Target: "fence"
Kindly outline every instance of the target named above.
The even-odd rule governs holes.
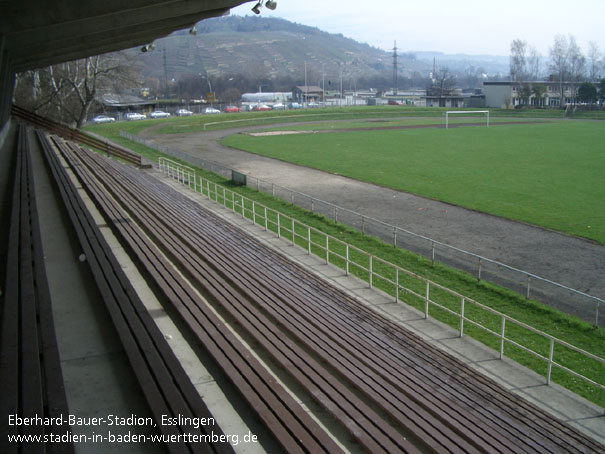
[[[405,303],[422,310],[425,319],[432,317],[457,327],[461,338],[469,329],[476,328],[489,336],[483,339],[475,333],[472,337],[478,337],[482,342],[498,351],[501,359],[507,356],[527,365],[527,354],[545,363],[544,375],[549,386],[553,381],[553,370],[557,369],[581,380],[605,393],[605,384],[597,382],[605,377],[602,370],[605,365],[605,359],[565,342],[478,302],[457,292],[380,258],[257,202],[201,177],[197,176],[193,168],[184,166],[166,158],[159,158],[160,171],[206,197],[282,238],[287,238],[292,244],[304,248],[308,253],[321,257],[326,263],[340,267],[347,276],[352,274],[365,280],[370,288],[377,288],[391,295],[396,303],[405,299]],[[591,379],[577,370],[590,370]],[[452,322],[452,316],[458,321]]]
[[[502,263],[387,223],[303,193],[252,176],[247,174],[247,186],[281,199],[359,230],[366,234],[380,238],[384,241],[422,255],[433,262],[437,261],[475,275],[479,281],[484,280],[500,285],[516,292],[553,306],[562,311],[575,316],[597,326],[605,326],[605,319],[600,318],[600,306],[605,300],[526,271]],[[202,159],[180,151],[158,145],[152,142],[124,132],[119,132],[122,136],[230,179],[233,169],[209,160]]]
[[[28,111],[13,104],[11,113],[15,116],[23,120],[30,122],[36,126],[44,128],[54,134],[60,135],[61,137],[81,143],[97,149],[117,158],[121,159],[139,167],[142,167],[141,156],[123,148],[109,143],[77,129],[62,124]]]

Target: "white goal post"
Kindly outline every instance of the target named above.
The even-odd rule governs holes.
[[[446,129],[449,129],[449,114],[468,114],[485,113],[487,119],[486,126],[489,127],[490,115],[489,110],[481,110],[479,111],[447,111],[446,114]]]

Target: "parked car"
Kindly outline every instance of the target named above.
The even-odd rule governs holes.
[[[272,105],[272,109],[275,110],[284,110],[288,107],[284,104],[282,103],[279,103]]]
[[[319,103],[313,102],[311,102],[307,104],[308,108],[317,108],[321,107]]]
[[[176,113],[177,116],[189,116],[193,115],[193,112],[186,109],[178,109]]]
[[[115,120],[115,118],[103,115],[101,115],[94,117],[92,120],[93,123],[98,124],[103,123],[114,122]]]
[[[146,115],[134,112],[130,112],[132,113],[127,113],[125,117],[128,121],[142,120],[146,119]]]
[[[302,105],[296,102],[293,102],[289,104],[289,108],[292,109],[301,109],[302,107]]]
[[[163,111],[157,110],[152,112],[148,115],[152,118],[163,118],[170,117],[170,113],[165,112]]]
[[[241,108],[240,108],[236,106],[226,106],[224,110],[225,113],[230,113],[241,112]]]
[[[203,112],[205,114],[217,114],[221,113],[221,111],[212,107],[207,107],[209,108],[205,108]]]
[[[272,110],[270,106],[261,104],[257,104],[259,105],[255,105],[253,109],[255,111],[268,111]]]

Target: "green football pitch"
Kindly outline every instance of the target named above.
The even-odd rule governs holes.
[[[289,135],[259,136],[236,134],[223,139],[225,145],[262,155],[447,202],[480,211],[541,226],[605,243],[605,123],[594,121],[568,121],[528,124],[509,124],[490,127],[469,126],[449,129],[424,128],[416,129],[370,130]],[[330,124],[324,124],[320,129],[331,129]]]

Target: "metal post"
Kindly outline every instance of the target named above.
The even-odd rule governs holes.
[[[268,224],[267,209],[268,208],[264,207],[264,225],[265,231],[268,230]]]
[[[463,337],[464,331],[464,327],[465,307],[465,297],[462,297],[461,302],[461,308],[460,327],[460,337]]]
[[[210,184],[209,180],[206,180],[207,192],[207,196],[209,200],[211,199],[210,194]]]
[[[429,313],[430,290],[430,284],[427,280],[426,284],[425,303],[425,319],[428,319]]]
[[[349,244],[346,244],[346,261],[345,268],[346,274],[348,277],[349,273]]]
[[[373,257],[374,256],[370,255],[369,268],[369,288],[371,289],[373,286]]]
[[[281,238],[281,227],[280,216],[280,212],[278,212],[277,215],[277,224],[278,238]]]
[[[313,214],[314,211],[314,199],[311,199],[311,210]]]
[[[361,216],[362,224],[362,233],[366,234],[365,233],[365,219],[363,215]]]
[[[308,228],[307,240],[308,242],[308,253],[310,256],[311,252],[311,230],[309,226]]]
[[[597,327],[598,327],[599,317],[600,305],[600,301],[597,301],[595,313],[595,322],[594,326]]]
[[[326,242],[325,246],[326,250],[326,264],[329,264],[329,237],[330,236],[326,235]]]
[[[529,299],[530,295],[530,287],[531,277],[529,274],[527,277],[527,288],[526,299]]]
[[[506,324],[506,319],[503,315],[502,319],[501,328],[501,336],[500,355],[500,359],[503,359],[504,355],[505,334]]]
[[[393,242],[394,246],[397,246],[397,230],[395,226],[393,229]]]
[[[554,339],[550,338],[550,350],[548,367],[547,380],[547,384],[550,385],[551,383],[551,377],[553,361],[554,353]]]
[[[226,208],[227,203],[226,202],[226,196],[225,187],[222,187],[223,193],[223,204]]]
[[[295,245],[295,223],[294,219],[291,220],[292,230],[292,244]]]
[[[399,268],[396,268],[395,285],[395,301],[396,303],[399,302]]]
[[[294,193],[295,192],[291,191],[291,204],[294,205]]]
[[[433,267],[434,266],[435,260],[435,243],[436,242],[432,241],[432,247],[431,245],[432,254],[431,252],[432,260],[431,258]]]
[[[478,271],[478,281],[481,281],[482,265],[482,260],[483,259],[479,258]]]
[[[336,223],[338,220],[338,211],[337,207],[334,207],[334,217]]]
[[[275,186],[273,182],[272,185],[272,196],[275,197]]]
[[[252,206],[253,224],[256,224],[256,216],[255,201],[252,201],[253,205]]]

